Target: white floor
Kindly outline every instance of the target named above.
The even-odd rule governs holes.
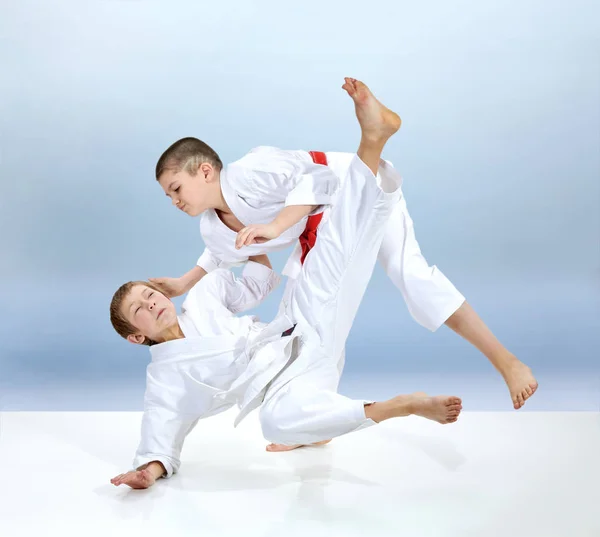
[[[116,412],[3,412],[0,417],[0,533],[1,537],[119,535],[128,536],[220,536],[437,537],[600,537],[600,414],[592,412],[541,412],[465,413],[457,424],[444,426],[416,418],[395,420],[335,440],[329,446],[276,454],[265,452],[255,413],[237,429],[232,429],[233,411],[199,423],[185,446],[181,472],[169,480],[161,480],[152,488],[142,492],[110,485],[109,478],[128,469],[137,444],[140,414]]]

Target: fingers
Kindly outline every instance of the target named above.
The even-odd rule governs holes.
[[[244,246],[247,246],[253,243],[255,238],[260,232],[260,226],[249,226],[242,229],[238,234],[236,238],[236,242],[235,246],[237,250]]]
[[[124,474],[121,474],[112,479],[111,478],[111,483],[116,486],[118,486],[122,484],[125,484],[125,481],[127,477],[132,472],[128,472]]]
[[[166,289],[167,287],[166,278],[148,278],[148,281],[161,289]]]
[[[244,243],[246,236],[248,232],[248,228],[243,228],[243,229],[239,231],[236,237],[235,247],[236,249],[240,249]]]
[[[244,243],[244,246],[248,246],[254,243],[256,238],[259,233],[259,231],[255,229],[252,229],[248,234]]]
[[[138,474],[137,476],[137,472],[132,472],[134,473],[129,473],[127,474],[121,479],[120,484],[124,484],[129,486],[132,488],[138,487],[142,480]]]
[[[156,286],[167,298],[171,298],[178,295],[173,294],[175,291],[173,287],[169,282],[169,278],[148,278],[148,281]]]
[[[119,474],[119,475],[115,477],[110,480],[112,484],[118,486],[118,483],[123,476],[125,474]]]

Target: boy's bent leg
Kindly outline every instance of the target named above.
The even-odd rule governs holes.
[[[339,374],[336,364],[325,356],[311,344],[302,346],[297,358],[283,374],[273,382],[267,391],[259,413],[263,435],[268,441],[290,447],[313,444],[374,425],[376,422],[366,417],[364,406],[372,401],[353,400],[337,393]]]
[[[391,214],[378,256],[379,260],[388,276],[401,292],[411,314],[418,323],[432,331],[436,330],[444,324],[471,343],[486,356],[503,377],[508,387],[515,410],[522,407],[525,401],[536,391],[538,384],[529,367],[521,362],[501,344],[461,294],[436,266],[429,266],[422,254],[415,236],[413,222],[406,208],[406,202],[403,197]]]
[[[415,235],[413,222],[407,210],[405,197],[401,198],[390,216],[378,255],[378,260],[388,276],[401,293],[411,315],[416,322],[433,332],[437,330],[464,302],[465,298],[435,265],[430,266],[422,254]]]
[[[335,382],[336,374],[335,370],[329,370],[323,361],[321,366],[293,378],[278,389],[274,388],[268,392],[260,411],[260,420],[264,437],[272,443],[270,451],[285,451],[303,445],[312,445],[325,443],[332,438],[360,430],[391,418],[417,415],[444,424],[456,422],[462,408],[462,402],[458,397],[450,396],[429,397],[423,392],[398,396],[386,401],[373,403],[368,401],[350,399],[337,393],[327,385]]]

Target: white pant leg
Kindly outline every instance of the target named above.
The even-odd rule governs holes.
[[[405,197],[402,197],[390,216],[379,253],[378,258],[388,276],[401,292],[411,315],[417,322],[431,331],[437,330],[464,302],[465,298],[435,265],[430,267],[422,254],[415,235],[413,222],[407,210]]]
[[[412,220],[407,210],[406,201],[404,196],[391,214],[378,258],[388,276],[401,293],[413,318],[421,325],[432,331],[437,330],[464,302],[464,297],[442,273],[436,266],[430,266],[421,253],[415,234]],[[345,179],[346,173],[351,161],[352,153],[327,152],[327,156],[330,168],[339,176],[342,183]],[[393,163],[386,161],[388,167],[393,169]]]
[[[296,333],[305,339],[317,339],[325,354],[336,361],[342,354],[348,334],[371,276],[386,229],[386,223],[401,194],[401,178],[395,170],[382,161],[378,180],[359,158],[355,156],[341,185],[335,204],[330,208],[319,229],[318,240],[307,256],[285,309],[289,317],[297,324]]]
[[[354,400],[337,393],[340,371],[340,362],[336,363],[323,356],[319,359],[315,359],[315,352],[320,355],[320,350],[309,344],[300,350],[297,359],[270,385],[260,410],[259,415],[263,436],[270,442],[287,445],[310,444],[330,439],[374,425],[376,423],[365,416],[364,405],[372,401]]]

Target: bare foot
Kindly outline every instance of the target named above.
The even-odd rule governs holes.
[[[342,87],[349,95],[353,100],[355,104],[356,115],[361,126],[363,139],[376,143],[385,143],[394,133],[398,131],[401,125],[401,119],[397,114],[381,104],[375,97],[366,85],[360,81],[352,78],[345,78],[345,83]]]
[[[534,394],[538,388],[538,384],[530,368],[516,358],[502,371],[502,375],[509,389],[514,408],[517,410],[524,406],[526,400]]]
[[[324,445],[332,441],[331,439],[311,444],[301,444],[289,446],[281,444],[276,444],[272,443],[267,446],[266,450],[270,452],[281,452],[290,451],[301,447],[310,446],[319,446]]]
[[[430,397],[423,392],[415,392],[410,396],[413,400],[411,405],[413,414],[444,424],[452,423],[456,422],[462,409],[462,403],[460,398],[453,396],[438,396]]]

